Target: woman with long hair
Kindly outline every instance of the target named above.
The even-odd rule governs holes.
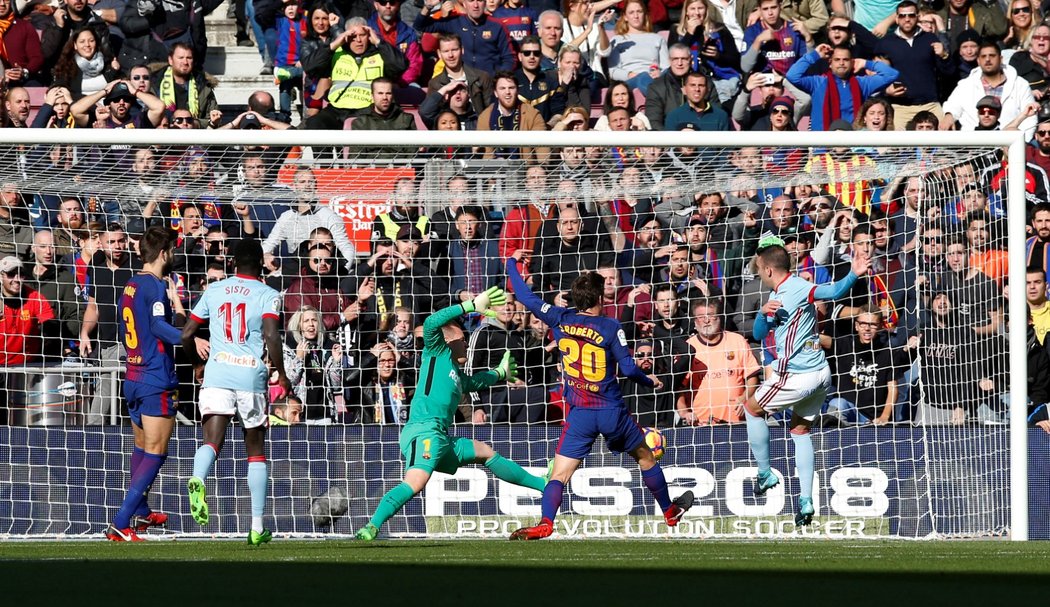
[[[683,7],[679,23],[670,30],[668,44],[672,45],[679,42],[690,47],[692,56],[691,67],[692,71],[701,71],[702,68],[712,74],[719,100],[723,103],[733,98],[740,86],[741,76],[740,55],[732,35],[722,22],[720,13],[711,5],[709,0],[687,0]]]
[[[338,385],[339,377],[338,367],[341,357],[333,357],[335,345],[327,336],[318,310],[311,306],[304,306],[292,315],[287,328],[283,354],[289,379],[293,386],[294,395],[300,399],[304,406],[304,417],[308,420],[317,420],[329,417],[332,412],[329,406],[329,394],[335,394],[329,389]]]
[[[300,50],[300,65],[307,65],[307,57],[314,53],[323,46],[328,46],[334,38],[339,36],[342,32],[341,19],[339,13],[333,6],[322,0],[310,6],[305,17],[305,34],[302,39]],[[307,73],[304,77],[304,89],[303,94],[306,117],[313,116],[324,106],[324,99],[332,80],[328,77],[316,78]]]
[[[651,130],[651,125],[644,112],[636,109],[634,97],[630,86],[625,82],[614,80],[609,84],[603,104],[603,112],[594,126],[594,130],[606,131],[610,130],[608,118],[609,113],[616,108],[622,108],[627,110],[631,118],[631,124],[632,130]]]
[[[854,130],[875,131],[894,131],[894,114],[892,106],[886,99],[879,97],[871,97],[864,102],[854,121]]]
[[[115,58],[104,55],[102,44],[94,30],[90,26],[73,32],[63,48],[53,71],[54,84],[67,88],[75,101],[87,94],[94,93],[105,88],[108,82],[118,79],[120,75],[120,67]]]
[[[610,41],[604,25],[616,16],[612,8],[619,0],[602,0],[592,3],[587,0],[563,0],[562,12],[565,16],[563,20],[563,33],[562,42],[579,48],[583,56],[584,63],[589,66],[593,74],[592,81],[592,92],[605,86],[607,80],[601,60],[608,56],[610,51]]]
[[[615,80],[621,80],[645,94],[650,84],[664,72],[670,65],[667,43],[662,36],[653,32],[645,0],[627,0],[621,17],[617,23],[608,61],[610,77]]]

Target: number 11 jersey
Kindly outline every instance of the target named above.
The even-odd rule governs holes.
[[[262,332],[263,319],[269,317],[279,320],[281,309],[280,294],[258,279],[242,275],[237,275],[209,285],[192,311],[191,318],[201,324],[210,324],[210,353],[205,368],[203,387],[219,388],[253,392],[266,392],[268,372],[264,357],[264,344]]]

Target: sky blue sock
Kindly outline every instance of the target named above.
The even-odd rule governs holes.
[[[123,502],[114,519],[113,525],[118,529],[125,529],[130,527],[130,518],[137,510],[141,501],[145,500],[146,492],[156,477],[167,456],[145,453],[135,474],[132,479],[129,489]]]
[[[661,513],[666,512],[671,505],[671,502],[665,477],[660,464],[656,463],[654,467],[641,472],[643,482],[653,495],[657,501],[661,509]]]
[[[262,519],[265,509],[268,486],[268,468],[264,456],[249,457],[248,472],[248,483],[251,500],[251,508],[253,523],[252,528],[258,532],[262,532]]]
[[[814,449],[811,436],[808,432],[805,434],[792,434],[795,450],[795,464],[798,472],[800,484],[800,498],[812,498],[812,490],[815,461]]]
[[[206,480],[217,457],[217,449],[210,443],[205,443],[199,447],[194,456],[193,472],[193,476],[202,480]]]
[[[767,474],[770,469],[769,443],[770,439],[769,427],[763,417],[758,417],[753,415],[745,409],[746,426],[749,444],[758,466],[759,474]]]
[[[561,481],[551,480],[545,486],[541,503],[542,518],[554,521],[562,502],[564,490],[564,485]]]
[[[135,478],[135,474],[137,469],[142,462],[145,451],[139,447],[135,447],[131,457],[131,464],[130,468],[133,480]],[[148,502],[148,496],[150,487],[147,487],[145,498],[141,500],[139,506],[133,514],[140,516],[146,516],[151,512]]]

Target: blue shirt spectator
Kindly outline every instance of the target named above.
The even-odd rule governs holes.
[[[852,51],[847,47],[832,48],[825,44],[808,53],[792,66],[785,77],[789,82],[812,96],[811,117],[811,131],[826,130],[831,123],[837,120],[853,121],[864,100],[896,80],[900,74],[897,70],[883,63],[872,61],[865,61],[865,69],[876,72],[871,76],[855,76]],[[822,58],[828,59],[831,69],[822,76],[805,76],[809,66]]]

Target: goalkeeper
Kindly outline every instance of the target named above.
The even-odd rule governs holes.
[[[424,323],[424,346],[419,380],[411,403],[408,421],[402,429],[399,443],[406,465],[404,480],[385,494],[368,524],[356,532],[357,539],[370,541],[375,539],[381,526],[423,489],[435,471],[452,474],[462,465],[481,463],[491,470],[494,476],[505,481],[542,492],[547,479],[529,474],[517,464],[502,457],[488,444],[467,438],[449,436],[448,432],[464,392],[474,392],[501,382],[516,380],[517,363],[507,350],[497,368],[467,377],[460,368],[467,360],[467,346],[462,328],[454,321],[463,314],[475,312],[491,315],[490,308],[506,304],[506,295],[502,289],[493,287],[469,301],[445,308],[431,315]]]

